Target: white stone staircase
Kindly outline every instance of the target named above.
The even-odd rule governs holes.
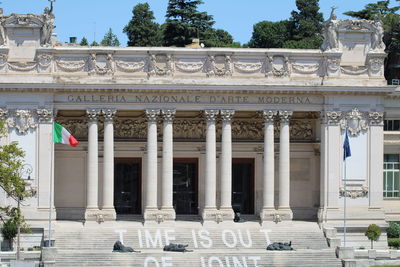
[[[68,267],[81,266],[127,266],[166,267],[170,266],[187,267],[218,267],[289,266],[341,266],[341,261],[337,259],[333,248],[329,248],[325,238],[317,223],[307,222],[283,222],[278,224],[270,223],[261,226],[256,222],[211,224],[202,225],[198,222],[181,222],[144,225],[140,222],[128,221],[107,222],[102,224],[92,223],[82,224],[74,222],[62,222],[58,221],[56,227],[56,243],[57,251],[56,266]],[[141,253],[112,253],[113,243],[119,239],[119,233],[115,231],[123,230],[123,240],[125,245],[141,251]],[[266,251],[267,241],[272,242],[287,242],[292,241],[292,246],[296,251]],[[165,252],[161,249],[169,242],[173,243],[188,244],[188,248],[194,252],[179,253],[175,252]]]

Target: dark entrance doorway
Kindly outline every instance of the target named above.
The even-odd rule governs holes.
[[[115,158],[114,175],[114,206],[117,214],[141,214],[141,158]]]
[[[173,204],[177,215],[198,215],[198,188],[197,184],[198,178],[198,161],[196,158],[192,159],[175,158],[173,166]]]
[[[234,158],[232,161],[232,206],[235,212],[239,212],[242,214],[254,214],[254,159],[244,158]]]

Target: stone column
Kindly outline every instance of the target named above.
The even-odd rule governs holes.
[[[219,110],[205,110],[204,113],[206,120],[206,156],[205,185],[204,189],[205,193],[205,199],[204,206],[202,212],[202,216],[203,220],[216,220],[217,209],[216,208],[216,119],[219,113]]]
[[[176,113],[175,109],[163,109],[161,112],[163,119],[163,141],[162,164],[162,212],[164,219],[169,220],[175,220],[176,216],[175,211],[173,207],[173,120]]]
[[[103,192],[102,213],[105,219],[116,219],[116,214],[114,206],[114,131],[113,120],[116,113],[116,109],[103,109],[102,113],[104,117],[104,140],[103,145],[104,149],[103,162]]]
[[[384,147],[383,116],[384,116],[383,112],[370,112],[368,113],[370,128],[369,142],[370,150],[370,158],[368,163],[370,167],[369,184],[369,207],[370,211],[382,211],[383,201],[383,169]]]
[[[275,171],[274,136],[274,120],[277,114],[277,111],[269,110],[264,110],[263,115],[265,123],[264,134],[264,147],[263,182],[263,206],[260,217],[264,221],[272,220],[275,213],[274,196],[274,187]]]
[[[279,212],[278,212],[282,219],[291,220],[293,216],[292,212],[290,208],[290,139],[289,122],[291,117],[293,113],[292,111],[279,111],[280,123],[280,145],[279,168]]]
[[[145,180],[145,201],[144,220],[157,220],[157,216],[159,212],[157,202],[157,187],[158,183],[157,176],[157,170],[158,166],[157,161],[157,120],[160,110],[156,109],[149,109],[145,111],[148,123],[147,142],[147,162],[146,166],[147,170],[147,177]]]
[[[99,213],[98,208],[98,117],[100,113],[100,110],[94,109],[86,110],[88,118],[88,144],[87,167],[87,182],[86,187],[87,195],[86,193],[87,203],[85,217],[86,220],[95,219],[98,213]]]
[[[222,119],[222,130],[221,153],[221,199],[220,212],[224,219],[228,220],[233,219],[234,213],[232,207],[232,150],[231,125],[231,120],[234,114],[234,110],[221,110],[220,114]]]

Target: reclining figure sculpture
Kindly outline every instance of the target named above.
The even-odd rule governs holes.
[[[163,250],[165,251],[180,252],[191,252],[194,250],[187,250],[188,245],[186,245],[170,243],[171,244],[166,245]]]
[[[140,253],[140,251],[135,251],[133,248],[124,246],[120,241],[116,241],[114,244],[113,248],[113,252],[119,252],[123,253],[130,252],[136,252]]]
[[[291,242],[292,244],[291,240],[289,243],[275,242],[269,245],[268,244],[267,250],[284,251],[290,250],[294,250],[291,246]]]

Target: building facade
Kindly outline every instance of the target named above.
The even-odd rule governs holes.
[[[2,45],[0,49],[0,117],[8,122],[9,135],[0,142],[17,141],[26,152],[23,174],[34,197],[25,200],[24,213],[30,222],[39,223],[48,220],[49,208],[53,211],[53,220],[112,220],[129,217],[161,222],[189,217],[218,222],[232,220],[235,212],[239,212],[251,220],[271,221],[278,217],[283,220],[314,220],[327,227],[340,227],[343,223],[343,202],[346,197],[348,224],[357,227],[375,223],[383,225],[390,220],[400,221],[399,177],[400,131],[400,95],[395,86],[388,86],[383,74],[385,54],[381,33],[381,22],[360,20],[329,20],[325,28],[325,41],[322,50],[201,48],[142,48],[84,47],[72,45],[54,45],[50,37],[54,16],[47,12],[41,15],[18,15],[2,16]],[[52,143],[52,121],[62,124],[81,142],[74,148]],[[343,144],[346,128],[349,135],[352,156],[343,161]],[[0,200],[4,204],[13,204],[3,193]]]

